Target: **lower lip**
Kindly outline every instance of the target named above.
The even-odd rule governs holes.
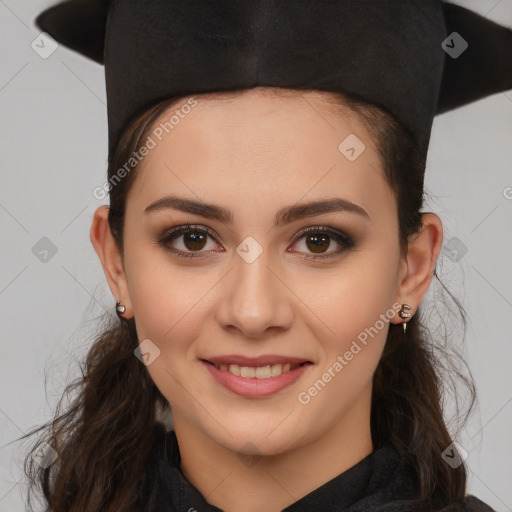
[[[255,377],[245,377],[237,376],[228,371],[218,369],[212,364],[202,361],[215,380],[229,390],[239,395],[247,397],[262,397],[269,396],[293,384],[301,377],[311,364],[307,363],[294,369],[277,376],[264,379],[259,379]]]

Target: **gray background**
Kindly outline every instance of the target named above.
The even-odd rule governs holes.
[[[49,419],[67,381],[78,375],[78,363],[89,346],[96,327],[95,318],[105,309],[113,311],[114,302],[88,235],[93,212],[101,204],[91,192],[105,181],[107,150],[107,126],[103,68],[60,46],[47,60],[40,57],[30,45],[40,35],[33,23],[34,16],[54,2],[0,0],[2,65],[0,69],[1,151],[0,221],[1,231],[0,301],[2,356],[0,360],[0,512],[23,511],[25,486],[21,480],[22,457],[29,444],[10,441]],[[469,490],[499,511],[512,511],[512,393],[510,364],[512,352],[512,236],[512,161],[512,90],[483,100],[435,119],[426,174],[426,187],[431,197],[426,209],[439,214],[445,227],[445,249],[438,264],[443,281],[462,302],[468,312],[469,327],[464,349],[479,392],[479,406],[458,441],[468,453]],[[460,0],[456,2],[512,28],[512,0]],[[45,262],[37,258],[32,249],[45,236],[55,245],[57,252]]]

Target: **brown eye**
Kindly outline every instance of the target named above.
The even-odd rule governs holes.
[[[207,235],[197,231],[190,231],[190,232],[183,234],[183,242],[185,246],[188,250],[194,251],[201,250],[205,246],[207,239]]]
[[[330,236],[323,234],[317,235],[306,235],[306,244],[309,250],[314,253],[322,253],[329,248],[330,244]]]
[[[295,249],[291,252],[299,252],[304,253],[311,259],[321,259],[335,256],[349,249],[355,247],[355,242],[351,237],[337,230],[325,227],[311,227],[299,234],[296,238],[296,242],[304,240],[303,244],[304,248]],[[339,249],[332,251],[327,251],[333,246],[339,245]],[[320,256],[313,256],[318,253]]]
[[[167,233],[159,242],[164,248],[180,256],[189,257],[203,257],[203,249],[207,246],[209,237],[215,241],[214,234],[207,229],[201,229],[189,225],[185,225],[174,229]],[[214,242],[212,249],[215,249],[217,246]]]

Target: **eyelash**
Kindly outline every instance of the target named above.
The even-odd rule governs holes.
[[[309,255],[305,257],[306,259],[319,260],[333,257],[342,253],[355,247],[355,243],[352,237],[335,229],[324,226],[312,226],[300,232],[293,240],[294,244],[310,233],[327,235],[344,248],[342,249],[319,256]],[[167,250],[180,257],[191,258],[203,258],[207,256],[200,256],[193,251],[188,252],[172,249],[169,245],[169,243],[183,234],[194,232],[210,236],[214,241],[218,243],[215,234],[209,228],[186,224],[172,229],[166,233],[164,237],[158,240],[158,244]]]

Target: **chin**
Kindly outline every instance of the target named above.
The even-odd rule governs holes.
[[[225,430],[215,422],[204,426],[203,432],[218,444],[231,451],[246,455],[278,455],[297,447],[305,437],[308,437],[314,433],[304,431],[308,424],[298,417],[291,419],[293,412],[287,420],[282,408],[278,414],[266,414],[263,419],[261,413],[254,413],[254,417],[244,414],[239,418],[226,418],[226,424],[230,426]]]

